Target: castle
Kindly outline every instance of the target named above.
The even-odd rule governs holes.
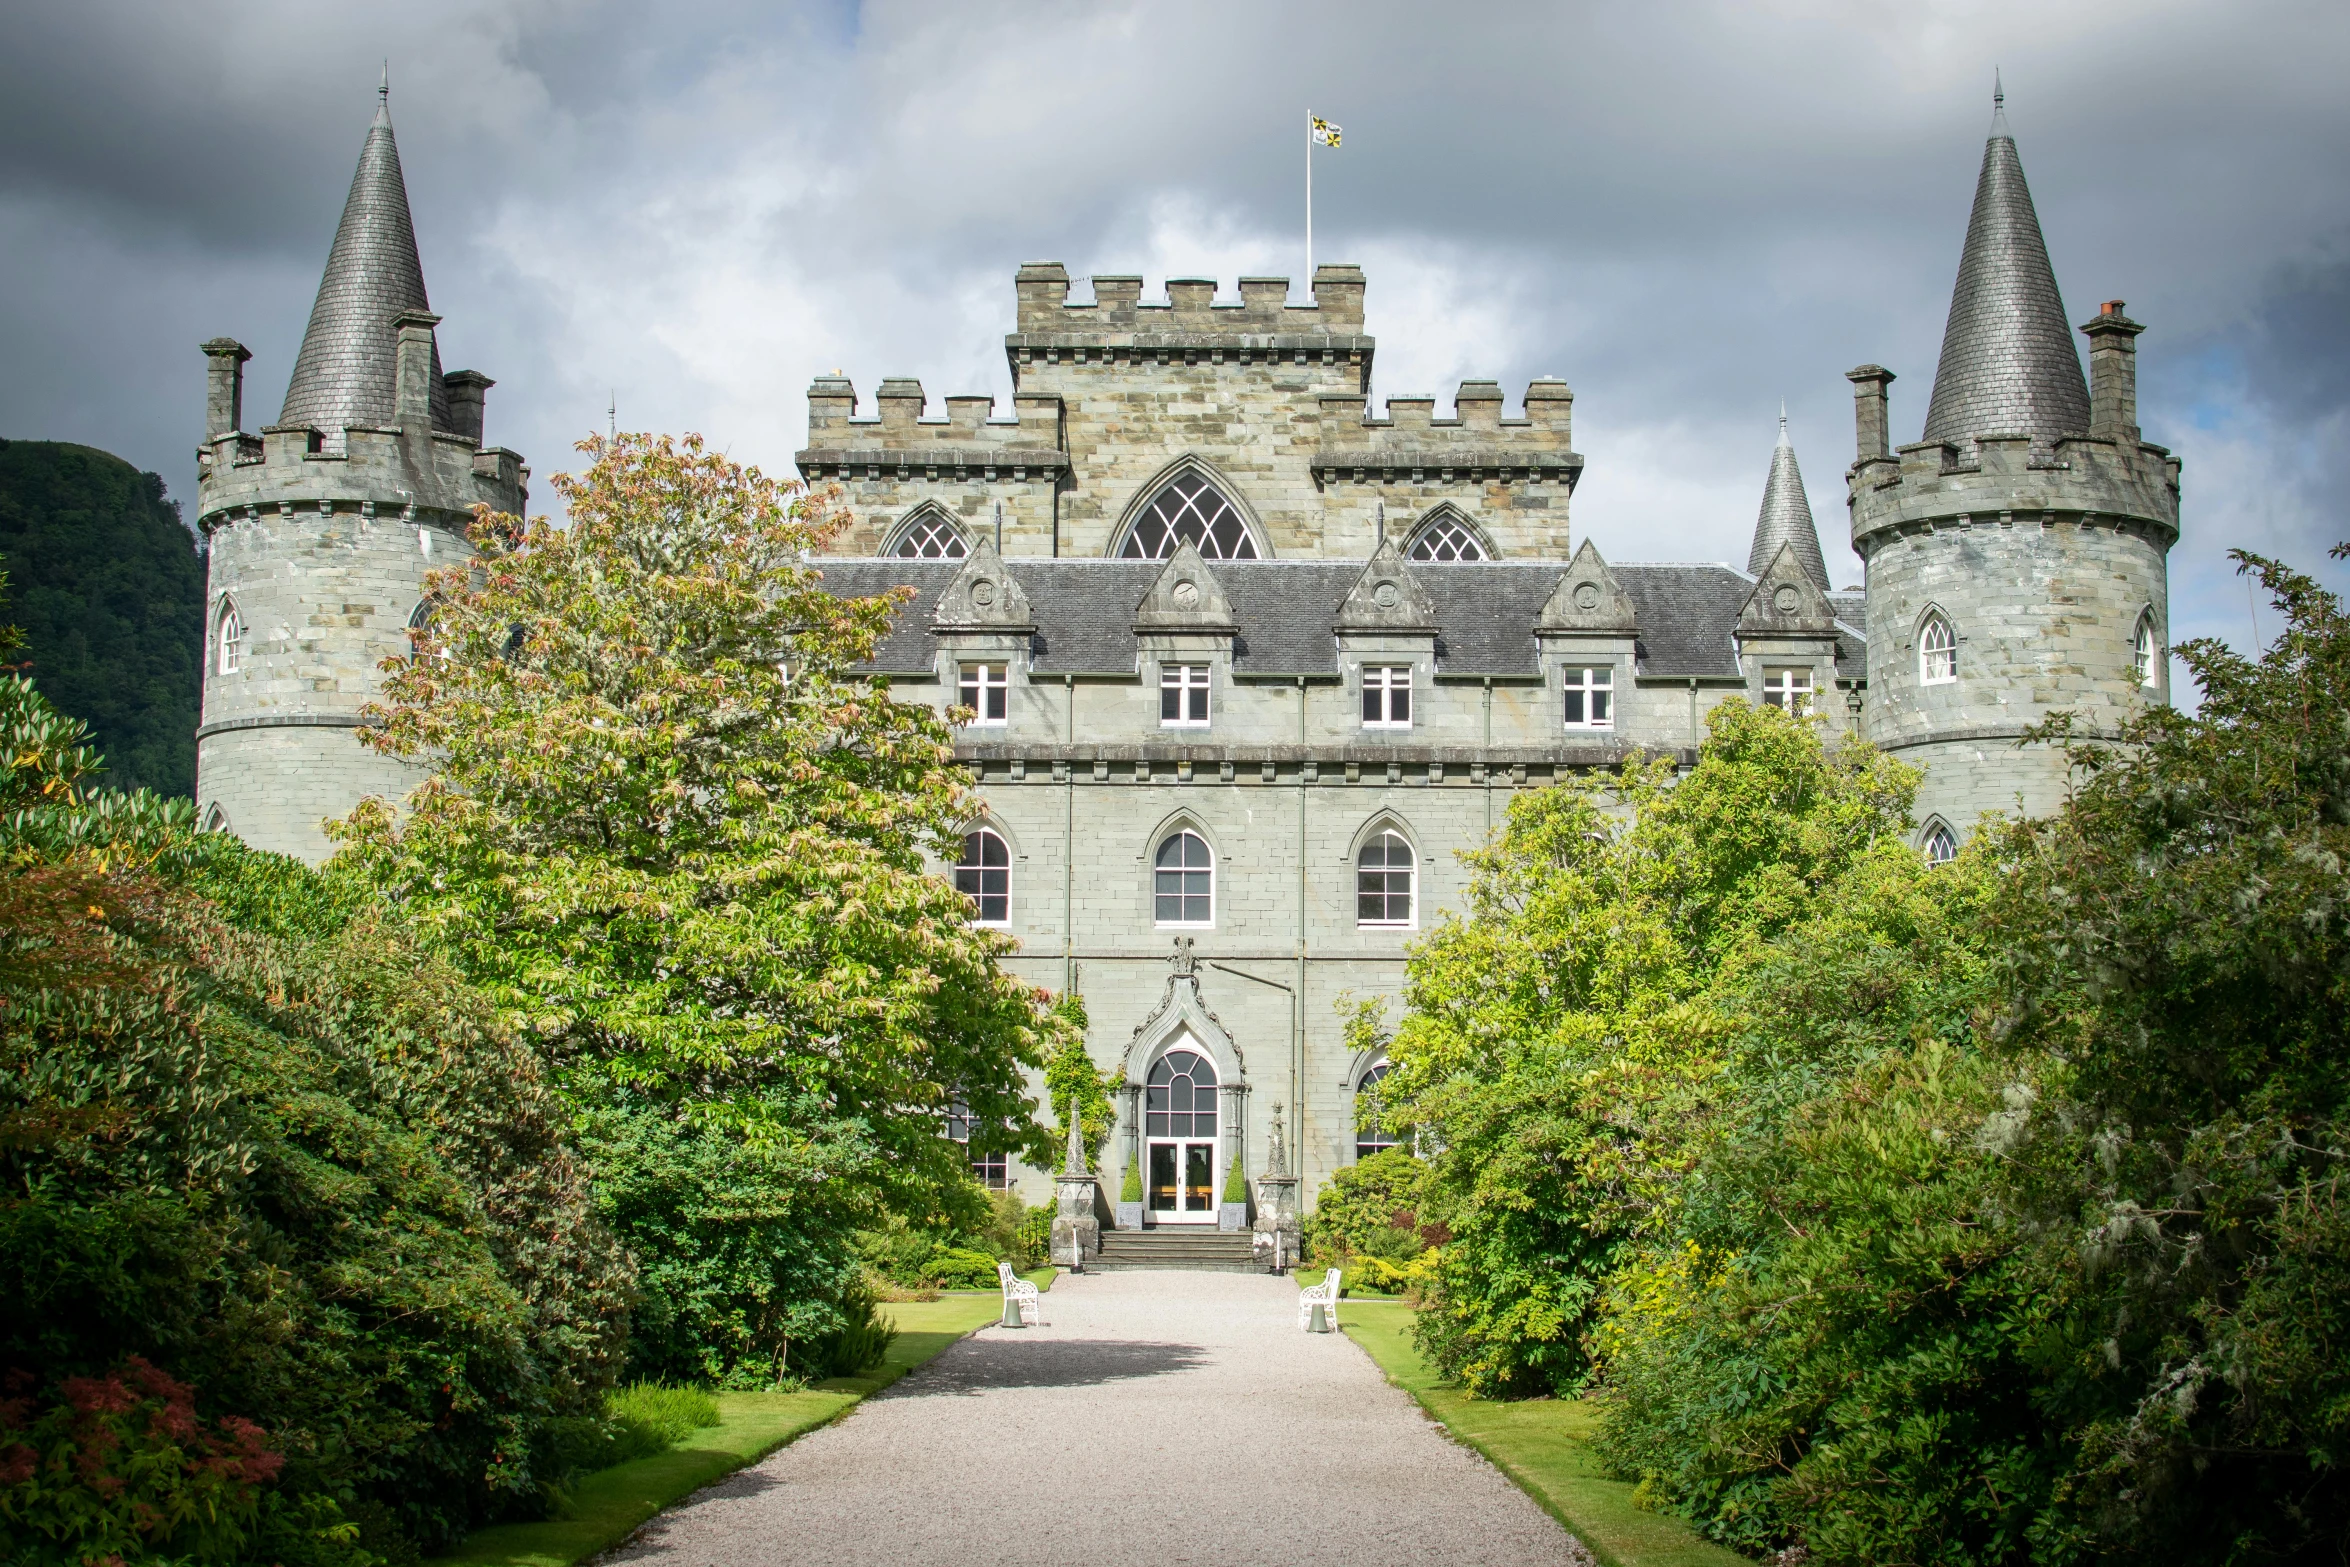
[[[1514,792],[1651,753],[1690,760],[1714,705],[1733,697],[1802,711],[1925,768],[1916,845],[1946,859],[1985,810],[2049,810],[2065,783],[2061,754],[2016,739],[2057,709],[2102,726],[2167,696],[2166,553],[2177,536],[2178,463],[2135,426],[2134,324],[2115,301],[2086,323],[2091,374],[2084,380],[2011,133],[1994,113],[1922,441],[1892,448],[1888,369],[1854,369],[1857,442],[1847,501],[1866,588],[1834,590],[1783,421],[1745,565],[1610,563],[1568,526],[1578,476],[1568,387],[1537,379],[1512,414],[1494,381],[1463,381],[1445,419],[1430,396],[1391,395],[1375,417],[1362,271],[1322,265],[1301,305],[1282,278],[1240,278],[1234,304],[1208,279],[1171,279],[1161,303],[1133,276],[1095,276],[1083,301],[1058,263],[1017,271],[1008,417],[983,396],[949,397],[934,420],[918,382],[883,380],[870,418],[839,375],[810,386],[803,477],[838,490],[853,519],[823,575],[837,593],[916,592],[872,666],[901,698],[969,709],[957,748],[978,792],[951,874],[981,920],[1015,936],[1024,977],[1086,998],[1096,1058],[1127,1085],[1106,1181],[1138,1169],[1145,1198],[1121,1222],[1215,1225],[1228,1169],[1260,1174],[1277,1150],[1304,1191],[1387,1140],[1356,1113],[1386,1065],[1347,1051],[1338,1007],[1399,990],[1407,943],[1461,895],[1460,851],[1486,840]],[[355,743],[356,712],[420,608],[422,572],[462,553],[469,505],[521,511],[527,469],[482,439],[482,375],[440,370],[388,114],[378,110],[279,421],[248,436],[239,417],[243,348],[213,340],[199,513],[211,546],[211,623],[198,779],[203,822],[312,859],[328,849],[317,821],[414,779]],[[981,1176],[1040,1196],[1052,1177],[983,1158]]]

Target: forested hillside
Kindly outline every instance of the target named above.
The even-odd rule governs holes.
[[[194,541],[159,478],[95,448],[60,442],[0,440],[0,562],[9,578],[12,616],[25,634],[22,651],[41,690],[60,710],[87,723],[107,762],[106,784],[186,797],[193,794],[203,628],[204,573]]]

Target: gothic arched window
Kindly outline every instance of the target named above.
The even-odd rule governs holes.
[[[1922,841],[1922,850],[1928,863],[1935,866],[1947,865],[1957,857],[1959,847],[1956,835],[1947,824],[1937,821],[1930,825]]]
[[[1259,559],[1259,551],[1241,512],[1204,474],[1188,469],[1172,476],[1137,514],[1117,555],[1131,559],[1165,559],[1171,557],[1180,543],[1189,541],[1205,559]]]
[[[2158,685],[2158,648],[2152,616],[2150,612],[2140,617],[2133,640],[2133,660],[2136,679],[2141,686],[2153,687]]]
[[[1397,1146],[1397,1138],[1382,1125],[1378,1085],[1391,1071],[1391,1064],[1383,1061],[1365,1072],[1357,1086],[1355,1107],[1356,1127],[1355,1155],[1358,1161]]]
[[[945,511],[935,506],[927,505],[918,508],[901,522],[882,553],[887,556],[918,559],[964,559],[969,553],[968,543],[961,529]]]
[[[241,615],[233,600],[223,599],[216,622],[216,671],[223,675],[237,673],[241,666],[245,630]]]
[[[1411,536],[1405,551],[1408,559],[1433,562],[1482,561],[1490,557],[1483,541],[1460,514],[1447,507],[1433,512],[1419,524]]]
[[[972,902],[974,921],[983,924],[1002,924],[1009,921],[1010,857],[1005,840],[991,828],[979,827],[964,835],[961,855],[955,870],[956,887]]]
[[[1212,925],[1214,866],[1212,852],[1201,834],[1185,827],[1161,840],[1154,857],[1154,918],[1157,925]]]
[[[203,830],[208,832],[227,833],[230,829],[229,820],[223,807],[216,802],[206,814],[203,823]]]
[[[1938,612],[1927,616],[1922,626],[1919,640],[1920,682],[1928,685],[1954,682],[1957,677],[1957,642],[1950,622]]]
[[[1358,853],[1358,923],[1367,926],[1409,926],[1413,920],[1417,860],[1412,847],[1400,833],[1388,828],[1374,835]]]

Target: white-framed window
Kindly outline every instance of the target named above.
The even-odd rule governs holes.
[[[230,831],[229,819],[223,807],[214,802],[204,819],[203,831],[225,833]]]
[[[1438,562],[1476,562],[1488,559],[1488,553],[1480,537],[1458,514],[1441,508],[1422,522],[1411,537],[1405,552],[1410,560]]]
[[[967,557],[969,548],[963,532],[943,510],[933,506],[924,506],[903,520],[884,554],[900,558],[960,560]]]
[[[241,615],[233,601],[224,599],[216,620],[216,669],[219,674],[226,675],[238,672],[241,666],[245,630]]]
[[[990,1189],[1004,1189],[1008,1184],[1008,1156],[1001,1151],[970,1153],[968,1147],[977,1123],[962,1100],[958,1098],[950,1102],[946,1117],[945,1134],[949,1139],[965,1146],[970,1169],[975,1179]]]
[[[1389,828],[1371,837],[1358,852],[1358,924],[1367,927],[1407,928],[1413,924],[1416,898],[1416,856],[1410,843],[1399,833]]]
[[[1920,679],[1922,684],[1930,685],[1954,682],[1957,678],[1957,640],[1950,622],[1938,613],[1927,617],[1921,629],[1919,640]]]
[[[991,828],[978,827],[964,835],[961,855],[955,869],[955,887],[971,901],[974,923],[993,925],[1008,924],[1011,860],[1005,840]]]
[[[1796,716],[1812,713],[1815,694],[1814,673],[1809,667],[1771,667],[1764,671],[1763,700],[1766,705],[1777,707]]]
[[[1206,841],[1196,832],[1186,827],[1168,835],[1159,845],[1154,856],[1154,923],[1160,926],[1207,926],[1213,924],[1214,896],[1214,857]]]
[[[1162,727],[1204,727],[1210,722],[1210,669],[1208,665],[1170,664],[1161,666],[1160,722]]]
[[[974,716],[968,721],[971,726],[1002,726],[1008,723],[1008,665],[1001,663],[965,663],[958,668],[958,703],[971,710]]]
[[[1570,666],[1562,671],[1564,725],[1571,729],[1613,729],[1612,665]]]
[[[1360,1160],[1398,1146],[1397,1138],[1380,1123],[1381,1108],[1378,1087],[1392,1070],[1390,1063],[1382,1061],[1365,1071],[1356,1088],[1356,1130],[1355,1157]]]
[[[1410,666],[1385,666],[1367,665],[1362,668],[1362,721],[1365,728],[1409,729],[1412,725],[1412,670]]]
[[[1204,559],[1259,559],[1259,551],[1239,508],[1202,474],[1188,467],[1168,480],[1138,513],[1117,555],[1131,559],[1170,559],[1181,542],[1192,543]]]
[[[1921,849],[1929,865],[1938,866],[1948,864],[1956,858],[1959,848],[1957,837],[1947,824],[1937,821],[1930,825],[1922,840]]]
[[[2159,649],[2152,617],[2149,613],[2140,616],[2133,639],[2133,665],[2136,678],[2141,686],[2152,688],[2159,685]]]

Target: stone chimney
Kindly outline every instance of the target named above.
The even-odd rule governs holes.
[[[208,441],[241,429],[241,411],[243,366],[251,357],[250,351],[233,339],[222,337],[206,341],[201,347],[207,358],[206,434]]]
[[[1897,376],[1879,365],[1867,364],[1847,372],[1847,379],[1854,383],[1856,402],[1856,463],[1890,456],[1888,387]]]
[[[2078,329],[2090,338],[2090,434],[2094,437],[2134,444],[2141,438],[2136,416],[2134,339],[2145,328],[2123,315],[2123,300],[2105,301],[2098,316]]]
[[[496,383],[479,371],[461,370],[447,373],[443,378],[447,399],[450,432],[467,437],[478,450],[484,441],[486,391]]]
[[[413,424],[428,430],[432,427],[433,395],[438,378],[434,374],[437,358],[434,330],[441,318],[429,311],[403,311],[394,322],[397,334],[394,410],[394,420],[404,428]]]

